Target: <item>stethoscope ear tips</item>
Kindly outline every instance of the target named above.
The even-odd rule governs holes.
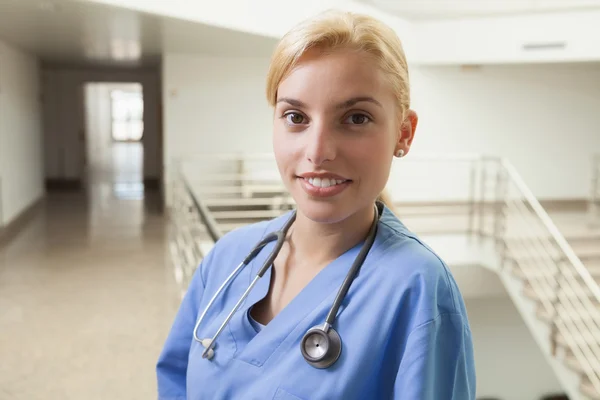
[[[202,345],[206,350],[203,351],[202,356],[204,358],[209,359],[209,360],[213,358],[214,354],[214,350],[210,347],[212,342],[211,339],[202,339],[201,342]]]

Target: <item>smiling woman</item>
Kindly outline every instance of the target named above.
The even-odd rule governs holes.
[[[351,215],[362,220],[363,224],[372,218],[372,202],[386,186],[393,156],[400,150],[408,153],[415,128],[409,124],[402,125],[397,115],[404,113],[396,95],[390,88],[384,72],[375,66],[377,58],[348,47],[329,53],[325,49],[315,48],[304,53],[282,78],[277,88],[273,142],[276,159],[285,184],[298,204],[299,210],[309,218],[330,222],[344,220],[353,225],[356,221]],[[344,180],[340,185],[323,190],[302,178],[306,176]],[[335,91],[322,89],[328,87],[341,88]]]
[[[371,17],[330,11],[300,24],[282,38],[274,53],[267,78],[267,97],[273,108],[273,149],[281,177],[298,208],[280,217],[232,231],[217,242],[194,275],[157,365],[159,399],[370,399],[475,399],[475,375],[471,334],[462,296],[446,264],[381,201],[394,156],[401,157],[409,153],[417,125],[417,114],[411,110],[407,66],[399,38],[390,28]]]

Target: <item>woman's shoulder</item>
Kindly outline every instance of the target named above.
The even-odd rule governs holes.
[[[373,273],[376,280],[381,280],[380,284],[387,289],[391,296],[396,298],[396,306],[402,308],[411,307],[415,325],[424,324],[443,315],[457,315],[467,321],[466,309],[461,293],[448,265],[424,240],[405,226],[396,215],[387,208],[380,221],[380,230],[378,258]]]

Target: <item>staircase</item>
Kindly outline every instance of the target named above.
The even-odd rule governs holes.
[[[587,211],[571,212],[555,211],[550,215],[533,195],[514,167],[506,160],[492,157],[431,155],[403,159],[401,164],[395,164],[390,177],[390,190],[397,203],[395,210],[408,227],[420,234],[455,234],[493,242],[497,259],[496,271],[570,399],[585,399],[600,400],[600,224],[595,224],[600,163],[596,158],[592,194]],[[171,243],[172,255],[178,276],[184,288],[201,259],[220,235],[247,224],[276,217],[294,206],[293,201],[281,183],[272,155],[245,154],[241,155],[209,155],[179,161],[174,167],[175,175],[172,179],[171,205],[173,226]],[[425,198],[442,197],[439,203],[426,203],[414,195],[451,182],[441,193],[427,193]],[[393,182],[402,182],[402,191],[394,191]]]
[[[553,356],[561,360],[568,369],[581,376],[579,384],[580,398],[571,394],[571,398],[600,399],[600,392],[594,384],[598,376],[598,362],[600,354],[600,338],[599,329],[600,303],[598,299],[597,292],[570,261],[561,259],[563,254],[559,251],[549,248],[544,259],[537,257],[519,246],[520,238],[507,238],[505,242],[507,247],[506,272],[521,281],[523,295],[535,303],[536,317],[550,327],[550,351]],[[596,285],[600,285],[600,228],[594,228],[581,217],[586,215],[583,211],[575,215],[569,212],[569,219],[559,213],[552,218],[562,223],[561,229],[567,242]],[[548,236],[544,241],[551,243],[552,239]]]

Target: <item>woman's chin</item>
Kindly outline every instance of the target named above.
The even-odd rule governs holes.
[[[301,199],[297,204],[298,211],[311,221],[319,223],[335,223],[343,220],[345,215],[344,208],[345,208],[340,202],[324,201],[318,201],[307,199]]]

